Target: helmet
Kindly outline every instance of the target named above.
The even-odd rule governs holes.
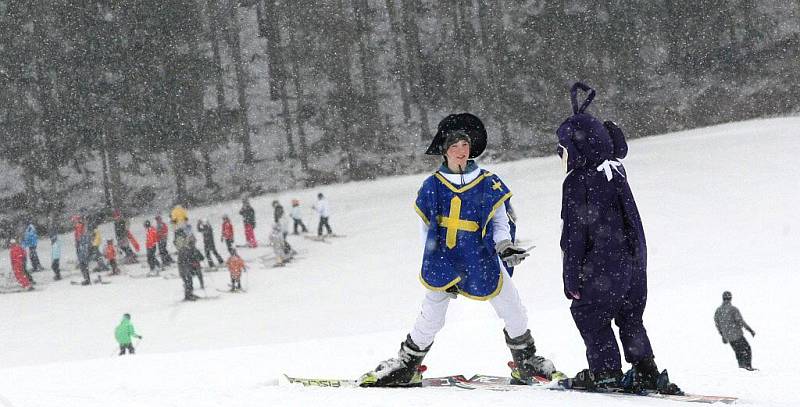
[[[722,295],[723,302],[724,301],[729,301],[732,299],[732,295],[730,291],[724,291]]]

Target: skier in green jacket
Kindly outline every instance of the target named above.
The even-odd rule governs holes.
[[[120,347],[120,356],[125,354],[126,348],[129,354],[134,354],[135,350],[132,344],[132,338],[135,337],[139,339],[143,339],[141,335],[136,334],[135,329],[130,320],[130,314],[125,313],[122,320],[115,330],[115,337]]]

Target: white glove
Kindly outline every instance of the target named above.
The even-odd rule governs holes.
[[[520,264],[524,259],[530,255],[525,249],[516,245],[510,239],[506,239],[496,243],[495,248],[501,260],[509,267],[514,267]]]

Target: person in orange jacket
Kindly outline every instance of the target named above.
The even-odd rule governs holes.
[[[22,246],[14,239],[10,239],[9,253],[14,274],[17,280],[24,290],[32,290],[33,288],[31,279],[25,269],[26,253]]]
[[[236,250],[233,250],[230,257],[227,261],[227,265],[229,270],[231,279],[230,291],[242,290],[241,281],[241,273],[246,270],[245,264],[242,258],[237,254]]]
[[[146,234],[146,241],[147,259],[151,274],[158,275],[161,266],[156,257],[156,252],[159,239],[157,229],[151,225],[150,221],[146,220],[144,223]]]
[[[162,221],[162,217],[157,214],[155,218],[159,241],[158,242],[158,249],[161,260],[162,265],[166,267],[167,266],[174,263],[174,261],[168,251],[167,246],[167,242],[169,230],[168,225]]]
[[[221,240],[226,244],[229,254],[233,255],[235,253],[234,244],[234,233],[232,224],[228,215],[223,215],[223,223],[221,228],[222,232]]]
[[[118,268],[116,260],[116,249],[113,243],[113,239],[108,239],[105,249],[105,256],[111,268],[111,275],[116,275],[120,274],[119,268]]]

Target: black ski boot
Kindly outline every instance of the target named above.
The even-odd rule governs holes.
[[[650,392],[654,391],[662,394],[675,395],[682,395],[683,393],[679,387],[675,384],[670,382],[667,369],[660,373],[656,364],[653,358],[647,358],[633,364],[633,367],[627,372],[621,382],[622,386],[626,392],[635,393]]]
[[[357,380],[360,387],[414,387],[421,386],[422,382],[422,373],[425,368],[421,364],[425,356],[432,345],[423,350],[418,348],[409,335],[401,345],[397,358],[392,358],[382,362],[372,371],[366,373]]]
[[[530,330],[515,338],[510,338],[507,332],[503,330],[507,345],[511,352],[514,364],[512,372],[512,378],[515,384],[529,384],[534,376],[538,376],[543,377],[549,380],[553,378],[553,374],[557,371],[552,361],[543,357],[536,355],[536,348]]]
[[[606,372],[601,372],[594,374],[588,369],[584,369],[573,378],[567,379],[565,387],[569,388],[589,391],[606,392],[621,391],[621,383],[624,375],[621,370]]]

